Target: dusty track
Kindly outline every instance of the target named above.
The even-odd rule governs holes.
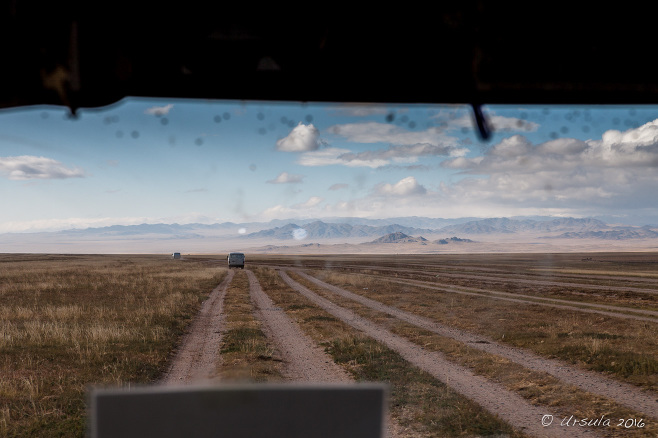
[[[351,268],[355,271],[364,270],[364,269],[377,271],[377,275],[392,273],[398,274],[403,273],[428,276],[428,272],[433,276],[462,279],[470,279],[506,285],[511,283],[535,286],[564,287],[583,289],[595,291],[599,291],[632,292],[640,294],[650,294],[654,295],[658,294],[658,289],[645,288],[632,285],[600,285],[583,282],[564,281],[571,278],[566,276],[565,280],[547,280],[545,278],[528,277],[528,275],[511,275],[501,276],[499,272],[482,274],[462,273],[448,273],[441,270],[431,269],[427,271],[411,268],[371,266],[352,266],[348,265],[341,268]],[[656,280],[650,280],[638,278],[624,277],[612,277],[597,275],[593,275],[585,278],[590,280],[595,278],[604,281],[618,280],[622,279],[629,282],[645,282],[656,284]],[[551,275],[552,278],[559,277]]]
[[[347,309],[337,305],[313,292],[290,278],[284,271],[280,271],[281,276],[287,284],[314,303],[341,320],[394,350],[412,364],[424,370],[489,411],[498,415],[510,424],[534,436],[575,437],[599,436],[592,430],[567,430],[556,425],[542,428],[541,421],[542,416],[550,413],[547,409],[535,407],[503,387],[473,373],[469,370],[446,360],[441,354],[428,351]]]
[[[309,337],[305,334],[293,320],[287,316],[283,309],[277,307],[262,289],[253,271],[247,271],[250,288],[250,294],[255,305],[257,316],[263,324],[266,336],[275,344],[285,363],[284,374],[288,381],[310,383],[343,383],[354,382],[353,378],[341,367],[334,362],[332,358]],[[403,436],[402,428],[394,421],[389,418],[386,425],[387,437],[392,438]]]
[[[253,272],[246,271],[249,281],[249,290],[252,301],[255,305],[255,313],[262,323],[266,335],[285,362],[284,374],[288,381],[308,383],[342,383],[353,382],[352,378],[343,368],[338,365],[297,326],[285,313],[281,308],[276,307],[260,286]],[[217,379],[215,374],[217,362],[221,359],[219,353],[225,318],[223,307],[224,297],[234,275],[234,271],[230,270],[223,280],[211,293],[193,322],[188,333],[184,336],[181,346],[173,359],[172,364],[160,383],[164,385],[180,385],[209,382]],[[389,418],[386,426],[388,438],[403,437],[402,428]]]
[[[624,276],[597,274],[563,274],[554,272],[546,273],[515,273],[506,272],[501,275],[501,268],[486,268],[474,265],[466,265],[443,267],[436,267],[438,265],[405,263],[405,266],[386,264],[377,265],[341,263],[333,266],[347,272],[360,272],[364,270],[374,271],[378,274],[397,273],[419,274],[451,278],[470,279],[502,283],[523,283],[533,285],[582,288],[591,290],[631,292],[653,294],[658,294],[658,288],[650,288],[642,287],[642,283],[657,284],[658,278],[646,278],[638,276]],[[320,263],[309,262],[304,264],[306,269],[323,269],[327,267]],[[298,267],[290,263],[280,263],[268,267],[277,268],[287,267],[291,268]],[[608,282],[617,282],[617,285],[607,285],[593,284],[586,282],[593,280]],[[574,282],[581,278],[583,282]]]
[[[409,280],[387,279],[387,281],[404,284],[413,284],[420,287],[458,294],[484,297],[524,304],[532,304],[588,313],[595,313],[620,318],[630,319],[648,322],[658,322],[658,312],[649,310],[637,309],[633,308],[564,300],[553,298],[547,298],[529,295],[463,287],[457,289],[447,286],[438,286],[431,283],[418,280]],[[633,315],[629,313],[636,313],[648,316]]]
[[[226,276],[222,281],[211,293],[193,322],[188,333],[184,337],[181,345],[168,371],[160,382],[165,385],[178,384],[186,384],[213,380],[217,362],[220,358],[219,353],[221,338],[221,331],[223,324],[223,303],[226,292],[235,272],[229,270]]]
[[[445,277],[482,280],[490,282],[507,284],[511,282],[519,284],[523,284],[537,286],[566,287],[603,291],[632,292],[643,294],[658,294],[658,289],[643,288],[632,286],[624,286],[606,285],[604,286],[585,283],[578,283],[563,281],[546,280],[534,278],[523,278],[516,276],[506,277],[491,275],[456,274],[440,272],[435,275]],[[418,272],[410,270],[406,272]],[[604,277],[603,280],[610,280]]]
[[[275,305],[262,289],[254,273],[247,270],[251,296],[256,308],[256,314],[264,326],[264,331],[266,335],[276,346],[278,352],[282,355],[285,364],[284,373],[289,380],[297,382],[326,382],[336,383],[353,381],[350,375],[338,365],[300,329],[298,325],[287,316],[283,310]]]
[[[577,311],[587,313],[594,313],[609,316],[647,322],[658,323],[658,311],[619,306],[568,300],[516,293],[505,292],[501,291],[460,286],[456,288],[448,285],[437,285],[435,282],[411,279],[402,279],[386,275],[387,272],[398,274],[400,269],[382,270],[381,274],[359,274],[381,279],[386,277],[386,281],[403,284],[411,284],[420,287],[458,294],[484,297],[517,303],[538,305],[567,310]],[[477,276],[481,279],[487,279],[490,277]],[[598,290],[606,290],[605,287],[599,287]],[[408,270],[404,272],[419,272]]]
[[[549,275],[553,280],[545,280],[546,275],[542,276],[537,275],[531,276],[527,274],[503,276],[498,272],[477,274],[469,273],[450,273],[439,270],[440,271],[429,271],[434,275],[445,277],[473,279],[499,283],[508,283],[512,282],[522,284],[562,287],[570,287],[583,289],[607,291],[631,292],[651,294],[658,294],[658,289],[646,288],[633,285],[598,285],[585,282],[574,282],[573,278],[581,278],[585,280],[614,281],[632,283],[645,283],[656,284],[656,279],[649,279],[634,277],[623,277],[598,275],[594,274],[589,276],[581,275],[563,275],[553,274]],[[416,269],[405,269],[404,272],[415,273],[425,273],[429,272]],[[401,272],[400,268],[392,268],[397,272]],[[377,269],[373,265],[371,268]]]
[[[527,351],[500,344],[491,339],[451,327],[445,326],[426,318],[406,312],[324,282],[301,271],[295,270],[300,275],[327,290],[338,295],[358,302],[372,309],[383,312],[402,320],[435,333],[467,344],[471,347],[493,354],[504,357],[509,360],[530,369],[547,373],[569,384],[574,385],[584,390],[607,397],[632,409],[637,410],[658,419],[658,395],[643,391],[633,386],[612,380],[593,372],[579,369],[557,360],[543,358]]]

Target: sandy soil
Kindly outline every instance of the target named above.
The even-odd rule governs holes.
[[[567,383],[577,386],[584,390],[610,398],[632,409],[639,411],[658,419],[658,394],[653,394],[630,385],[607,378],[599,374],[576,368],[570,365],[557,360],[543,358],[527,351],[500,344],[491,339],[451,327],[442,325],[423,317],[406,312],[324,282],[300,271],[295,271],[309,280],[329,291],[358,302],[378,311],[387,313],[395,317],[440,335],[454,339],[467,344],[471,347],[504,357],[529,369],[547,373]]]
[[[234,271],[229,270],[226,277],[211,293],[193,322],[188,333],[184,337],[181,346],[176,354],[168,371],[160,382],[165,385],[198,383],[211,381],[215,376],[216,364],[220,359],[219,352],[221,340],[221,330],[223,326],[223,304],[226,291],[234,275]]]
[[[344,369],[333,362],[332,358],[301,330],[297,324],[285,314],[284,310],[276,306],[270,298],[265,294],[252,271],[247,270],[251,296],[256,308],[257,317],[263,323],[265,335],[276,345],[277,350],[282,356],[285,365],[284,374],[289,380],[297,382],[326,382],[337,383],[354,381]]]
[[[540,425],[543,415],[552,414],[547,408],[539,408],[532,405],[519,396],[509,391],[502,386],[474,374],[470,370],[450,362],[439,353],[428,351],[345,308],[339,306],[313,292],[290,278],[284,271],[280,271],[281,276],[287,284],[314,303],[334,316],[399,353],[403,358],[439,379],[450,387],[521,430],[533,436],[568,437],[583,437],[598,436],[594,430],[585,429],[561,428],[557,423],[547,427]]]

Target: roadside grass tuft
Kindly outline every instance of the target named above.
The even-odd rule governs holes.
[[[255,382],[278,381],[282,380],[282,363],[263,331],[260,321],[254,316],[254,307],[251,301],[249,291],[249,284],[246,272],[241,270],[236,272],[230,285],[227,290],[224,302],[224,312],[226,316],[226,328],[222,336],[221,353],[221,362],[217,369],[217,376],[224,381],[236,381]]]

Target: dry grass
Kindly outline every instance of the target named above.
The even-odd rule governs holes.
[[[188,261],[174,261],[165,256],[116,256],[0,255],[0,436],[85,436],[85,393],[89,385],[124,385],[152,382],[161,375],[171,352],[202,301],[219,281],[224,271],[208,263]]]
[[[373,277],[360,274],[342,274],[329,271],[317,271],[316,275],[326,281],[351,291],[416,314],[427,317],[441,323],[485,335],[495,340],[531,350],[545,357],[556,357],[587,369],[608,373],[621,380],[652,390],[658,390],[658,324],[624,319],[561,309],[557,310],[537,305],[510,304],[506,302],[484,297],[462,295],[423,288],[409,284],[403,285],[386,281],[384,276]]]
[[[253,382],[276,381],[282,380],[282,363],[263,331],[261,322],[254,316],[254,306],[250,298],[248,277],[244,271],[238,269],[227,291],[224,302],[224,311],[226,315],[226,327],[223,335],[221,351],[221,363],[217,371],[218,377],[224,381],[236,381]]]
[[[406,362],[400,355],[383,345],[360,333],[332,316],[289,288],[273,269],[257,268],[255,272],[263,288],[274,302],[299,324],[302,329],[331,355],[335,362],[347,369],[357,381],[372,381],[387,382],[391,387],[391,397],[389,409],[394,419],[413,437],[499,436],[523,437],[508,425],[458,394],[431,376]]]
[[[631,410],[608,399],[591,394],[570,385],[565,384],[548,374],[529,370],[504,358],[471,347],[461,342],[432,333],[396,319],[387,314],[373,310],[361,304],[331,293],[298,275],[291,273],[291,277],[308,288],[332,301],[382,325],[393,332],[406,338],[428,350],[440,352],[449,360],[470,369],[475,373],[502,384],[509,390],[515,392],[535,405],[548,407],[562,418],[572,415],[578,418],[597,418],[604,412],[608,418],[642,418],[642,414]],[[658,433],[658,424],[648,423],[643,429],[610,429],[607,436],[651,436]],[[379,287],[370,281],[369,285]]]

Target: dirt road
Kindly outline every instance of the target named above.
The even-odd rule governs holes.
[[[378,324],[332,302],[291,279],[282,269],[279,276],[293,289],[332,315],[397,352],[410,363],[429,373],[450,387],[531,436],[580,437],[600,436],[595,428],[564,428],[557,424],[547,427],[541,426],[543,416],[551,414],[549,408],[534,406],[520,396],[502,386],[448,360],[440,353],[427,350]],[[547,360],[527,351],[503,345],[485,337],[454,328],[359,295],[322,281],[297,269],[291,270],[327,291],[358,302],[366,306],[422,328],[492,354],[498,355],[532,370],[544,372],[581,389],[604,396],[650,416],[658,418],[658,406],[655,395],[606,378],[596,373],[586,372],[555,360]],[[284,377],[292,382],[343,383],[353,381],[352,377],[315,343],[281,308],[277,307],[260,285],[256,276],[251,270],[245,270],[249,283],[249,294],[254,307],[254,314],[262,323],[263,330],[284,364]],[[184,384],[213,381],[218,360],[225,314],[222,301],[236,271],[229,271],[227,275],[212,292],[192,325],[162,382],[164,384]],[[396,422],[388,420],[388,437],[404,436]]]
[[[213,379],[217,361],[220,359],[219,354],[221,339],[221,332],[223,325],[223,302],[226,291],[234,275],[234,271],[230,270],[222,281],[211,293],[208,298],[203,304],[201,309],[184,338],[182,344],[172,362],[171,366],[161,382],[166,385],[179,384],[186,384],[198,382],[206,382]]]
[[[484,296],[493,299],[523,304],[532,304],[560,309],[599,314],[607,316],[650,322],[658,322],[658,312],[649,310],[618,306],[609,306],[601,304],[594,304],[583,302],[576,302],[551,298],[546,298],[528,295],[464,287],[457,289],[447,286],[438,286],[424,281],[407,279],[408,280],[386,279],[390,282],[404,284],[412,284],[420,287],[464,295],[479,296]],[[631,313],[637,313],[637,316]]]
[[[536,407],[530,404],[519,396],[509,391],[502,386],[474,374],[470,370],[450,362],[439,353],[425,350],[421,347],[360,316],[348,309],[338,306],[291,279],[283,270],[279,274],[288,285],[327,312],[399,353],[405,360],[429,373],[463,395],[479,404],[484,408],[500,417],[515,427],[533,436],[570,437],[585,437],[600,436],[592,429],[565,429],[556,424],[546,427],[542,426],[541,419],[550,414],[549,409]]]
[[[599,374],[576,368],[558,360],[544,358],[527,351],[500,344],[493,340],[480,335],[473,334],[453,327],[449,327],[423,317],[409,313],[327,283],[300,271],[294,271],[305,278],[329,291],[360,303],[372,309],[383,312],[402,320],[440,335],[454,339],[486,352],[500,356],[530,369],[547,373],[565,382],[583,389],[612,399],[632,409],[637,410],[658,419],[658,409],[657,396],[630,385],[607,378]]]
[[[265,294],[252,271],[247,271],[251,296],[256,308],[256,314],[263,324],[266,335],[273,343],[285,362],[284,374],[290,381],[301,382],[309,382],[340,383],[353,381],[350,375],[341,367],[334,363],[331,357],[303,332],[296,323],[287,316],[283,309],[276,307],[272,300]]]

